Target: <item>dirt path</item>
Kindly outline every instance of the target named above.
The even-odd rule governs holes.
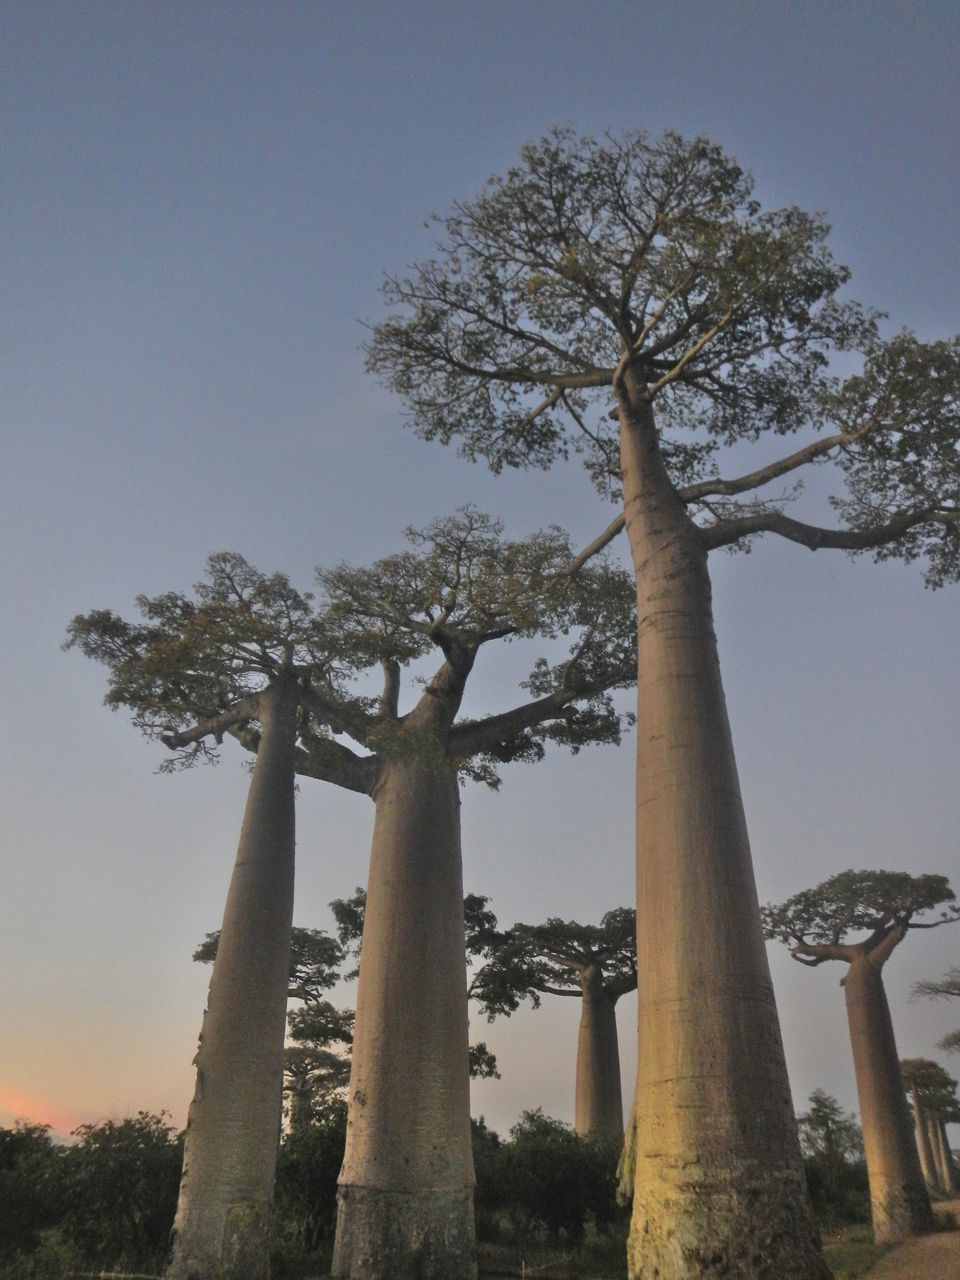
[[[960,1231],[955,1229],[917,1238],[895,1248],[863,1276],[861,1280],[960,1280]],[[955,1221],[960,1221],[960,1201],[936,1205],[938,1212],[952,1211]]]

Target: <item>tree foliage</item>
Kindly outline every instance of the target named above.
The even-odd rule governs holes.
[[[832,877],[811,889],[802,891],[778,906],[766,905],[761,912],[767,936],[788,943],[796,960],[814,965],[830,959],[848,959],[853,935],[868,935],[857,941],[871,951],[885,943],[895,945],[909,929],[931,928],[960,919],[960,908],[954,905],[955,896],[945,876],[929,874],[914,876],[901,872],[848,870]],[[916,918],[941,908],[934,920]]]
[[[59,1154],[50,1136],[49,1126],[18,1123],[11,1129],[0,1129],[0,1261],[19,1253],[30,1253],[39,1245],[42,1231],[59,1219],[62,1197]]]
[[[539,1108],[523,1112],[505,1142],[487,1128],[482,1119],[473,1123],[473,1146],[477,1177],[477,1204],[478,1230],[485,1236],[496,1238],[499,1226],[507,1222],[512,1233],[527,1241],[542,1235],[554,1240],[580,1241],[591,1221],[601,1232],[622,1215],[616,1204],[616,1165],[619,1152],[614,1143],[578,1136],[568,1125],[545,1115]]]
[[[869,1199],[862,1133],[856,1117],[845,1113],[836,1099],[821,1089],[815,1089],[809,1099],[809,1109],[798,1116],[798,1125],[808,1184],[818,1218],[825,1224],[868,1221],[870,1216]]]
[[[953,997],[960,997],[960,967],[952,967],[940,980],[923,980],[916,983],[913,989],[913,997],[921,996],[934,999]],[[960,1028],[948,1033],[938,1043],[941,1048],[952,1051],[960,1050]]]
[[[515,924],[511,929],[486,935],[488,957],[470,981],[469,991],[489,1019],[515,1011],[522,1000],[529,999],[534,1008],[540,1007],[541,995],[582,996],[581,976],[588,967],[601,971],[604,992],[613,1000],[637,987],[636,912],[629,908],[619,908],[604,914],[599,925],[585,925],[552,917],[541,925]]]
[[[519,163],[438,221],[436,255],[384,286],[394,316],[374,327],[367,353],[369,367],[403,396],[418,433],[446,442],[457,438],[463,454],[493,466],[547,467],[556,459],[578,452],[602,493],[619,495],[617,434],[608,413],[616,371],[630,361],[657,411],[659,445],[675,490],[710,546],[746,546],[757,533],[772,532],[804,544],[924,559],[932,586],[957,578],[960,510],[960,338],[924,343],[907,330],[882,340],[876,316],[840,296],[850,274],[829,253],[826,220],[794,208],[764,211],[754,196],[752,181],[732,158],[706,139],[629,132],[597,141],[560,128],[522,149]],[[834,501],[840,527],[825,529],[786,515],[803,472],[829,459],[845,489]],[[747,473],[720,478],[729,445],[812,432],[813,440]],[[830,362],[836,352],[860,363],[842,380]]]
[[[258,695],[283,672],[296,680],[300,707],[297,771],[366,793],[374,785],[379,759],[414,749],[399,704],[401,671],[434,655],[456,671],[459,694],[480,648],[494,640],[567,638],[569,652],[558,662],[539,657],[523,685],[528,697],[510,710],[478,720],[460,719],[438,751],[464,774],[497,786],[499,765],[512,760],[541,758],[550,740],[576,751],[589,742],[618,742],[626,716],[614,707],[610,691],[635,680],[635,639],[629,577],[606,563],[571,581],[564,571],[573,554],[567,536],[554,527],[523,540],[504,540],[502,524],[470,506],[406,535],[412,548],[367,566],[318,570],[319,596],[295,590],[284,574],[263,575],[235,553],[219,553],[208,558],[207,580],[195,584],[193,594],[174,592],[136,598],[142,621],[128,622],[106,609],[76,616],[69,626],[66,644],[104,663],[109,669],[108,706],[131,708],[135,725],[171,750],[161,769],[184,768],[203,758],[216,759],[224,736],[231,735],[254,752],[259,742]],[[370,696],[369,681],[383,679],[381,696]],[[416,750],[430,750],[420,738]]]
[[[166,1253],[175,1212],[183,1158],[183,1141],[163,1114],[155,1115],[141,1111],[135,1117],[83,1125],[74,1132],[75,1143],[64,1151],[62,1166],[63,1211],[60,1220],[61,1234],[78,1255],[88,1262],[135,1269],[160,1263]]]

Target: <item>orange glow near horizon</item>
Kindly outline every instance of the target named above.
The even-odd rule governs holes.
[[[41,1124],[48,1125],[60,1135],[65,1136],[84,1122],[84,1117],[76,1110],[23,1090],[0,1085],[0,1112],[8,1112],[12,1121],[21,1120],[31,1124]]]

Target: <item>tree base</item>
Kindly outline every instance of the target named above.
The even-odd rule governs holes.
[[[637,1188],[628,1244],[628,1274],[631,1280],[815,1280],[831,1280],[831,1273],[824,1260],[805,1185],[796,1175],[763,1169],[749,1180],[720,1179],[708,1184],[702,1177],[674,1187]]]
[[[231,1206],[222,1217],[220,1229],[216,1229],[215,1214],[199,1214],[192,1224],[183,1225],[175,1232],[172,1255],[164,1274],[165,1280],[238,1280],[268,1280],[270,1272],[270,1232],[272,1212],[269,1204],[248,1203]]]
[[[475,1280],[477,1273],[472,1186],[453,1193],[428,1190],[406,1193],[344,1184],[338,1191],[338,1216],[331,1274],[333,1280]]]
[[[910,1183],[896,1184],[886,1180],[876,1194],[871,1186],[871,1215],[874,1238],[877,1244],[895,1244],[935,1230],[935,1220],[929,1197],[922,1184]]]

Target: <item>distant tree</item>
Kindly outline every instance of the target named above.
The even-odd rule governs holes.
[[[905,1059],[900,1062],[901,1074],[912,1101],[918,1149],[925,1178],[930,1190],[940,1195],[954,1195],[960,1188],[960,1183],[946,1137],[946,1123],[960,1120],[960,1105],[956,1096],[957,1082],[937,1063],[928,1059]]]
[[[515,924],[512,929],[490,935],[488,946],[490,956],[469,982],[469,991],[489,1018],[516,1011],[521,1000],[529,999],[536,1009],[543,994],[579,998],[581,1007],[577,1054],[574,1131],[582,1137],[591,1134],[623,1139],[623,1111],[616,1012],[618,998],[637,987],[635,911],[622,908],[605,913],[599,926],[551,918],[541,925]]]
[[[434,254],[384,286],[394,314],[372,330],[367,365],[403,397],[415,430],[491,465],[543,468],[578,452],[599,489],[623,508],[585,555],[625,528],[634,566],[640,627],[638,705],[638,933],[641,948],[640,1051],[635,1105],[638,1133],[630,1273],[711,1276],[765,1263],[783,1280],[821,1276],[823,1265],[803,1188],[799,1153],[714,635],[708,556],[717,549],[747,549],[765,533],[805,546],[926,561],[931,585],[957,578],[960,510],[960,339],[923,343],[907,331],[881,341],[873,317],[839,296],[850,275],[829,253],[825,220],[795,208],[763,211],[747,174],[707,139],[628,132],[598,140],[558,129],[521,150],[519,162],[441,219]],[[795,507],[803,476],[827,462],[846,492],[835,499],[836,526],[802,520]],[[830,360],[839,351],[852,371],[841,381]],[[801,436],[800,447],[775,449],[786,436]],[[742,470],[749,445],[760,455]]]
[[[941,979],[934,981],[921,981],[914,984],[913,997],[921,996],[936,999],[949,997],[960,998],[960,967],[953,967]],[[960,1051],[960,1027],[944,1036],[939,1042],[939,1047],[951,1051]]]
[[[196,585],[194,597],[174,592],[136,600],[143,622],[130,623],[105,610],[74,618],[65,642],[108,666],[107,705],[132,709],[134,724],[173,752],[161,768],[172,770],[214,758],[225,735],[236,737],[256,755],[196,1057],[197,1088],[189,1111],[183,1173],[168,1277],[185,1280],[199,1272],[233,1280],[254,1280],[268,1275],[270,1215],[282,1109],[283,1057],[294,883],[294,785],[298,738],[315,715],[330,719],[333,668],[308,596],[298,593],[281,573],[266,577],[233,553],[210,556],[207,580]]]
[[[798,1116],[798,1125],[808,1184],[818,1219],[822,1224],[831,1226],[870,1220],[869,1191],[865,1165],[862,1135],[857,1118],[844,1112],[837,1100],[821,1089],[816,1089],[810,1096],[808,1110]]]
[[[904,1093],[892,1023],[882,979],[882,968],[909,929],[931,928],[960,918],[960,911],[952,904],[939,912],[937,919],[921,921],[917,918],[955,900],[944,876],[850,870],[839,874],[777,906],[764,907],[763,918],[767,936],[787,943],[795,960],[813,967],[834,959],[849,965],[843,980],[863,1130],[874,1233],[878,1242],[894,1241],[931,1228],[933,1219]]]

